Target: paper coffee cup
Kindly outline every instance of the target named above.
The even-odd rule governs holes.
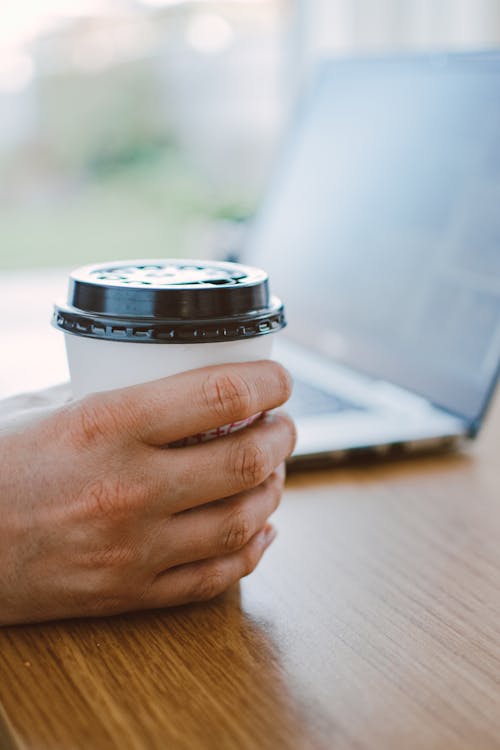
[[[70,274],[67,303],[54,306],[53,325],[64,332],[73,396],[79,398],[91,393],[142,383],[208,365],[252,361],[271,358],[273,334],[286,326],[283,304],[270,294],[268,276],[264,271],[238,264],[194,260],[154,259],[150,260],[117,261],[79,268]],[[209,439],[245,426],[254,417],[241,423],[214,427],[212,432],[188,438],[189,442]]]

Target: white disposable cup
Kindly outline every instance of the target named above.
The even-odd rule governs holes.
[[[271,358],[274,337],[272,334],[241,341],[191,344],[149,345],[127,342],[105,341],[65,334],[66,349],[71,379],[72,394],[77,399],[92,393],[139,384],[177,374],[184,371],[220,364],[241,363]]]
[[[150,382],[191,370],[213,365],[249,362],[271,358],[274,336],[285,324],[281,301],[269,294],[267,275],[262,271],[232,264],[210,263],[195,261],[119,261],[78,269],[70,277],[68,303],[55,306],[54,325],[64,331],[73,397],[79,399],[92,394]],[[205,441],[245,427],[261,415],[257,414],[225,425],[214,425],[213,429],[194,436],[183,436],[182,444]],[[156,315],[157,307],[164,315]]]

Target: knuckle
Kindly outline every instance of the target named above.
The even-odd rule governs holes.
[[[81,611],[88,615],[102,616],[126,611],[130,606],[133,599],[133,586],[121,587],[117,584],[116,576],[107,571],[98,570],[92,575],[86,576],[73,584],[71,591],[67,593],[68,602],[77,611]]]
[[[108,437],[111,433],[119,433],[119,429],[115,412],[109,407],[104,399],[99,395],[94,395],[86,398],[80,403],[74,413],[75,425],[74,437],[79,446],[90,447]]]
[[[111,596],[95,597],[94,595],[86,605],[86,609],[88,614],[95,617],[100,617],[120,614],[126,611],[127,608],[124,602],[118,597]]]
[[[227,371],[222,374],[210,374],[205,380],[202,386],[202,394],[204,406],[217,417],[237,416],[245,416],[249,413],[251,406],[251,394],[250,389],[244,378],[233,371]]]
[[[95,616],[103,616],[124,613],[133,608],[133,598],[128,595],[123,595],[115,591],[110,584],[103,585],[103,589],[94,593],[87,603],[86,608],[87,612]]]
[[[133,507],[127,483],[123,477],[117,476],[104,479],[100,478],[93,479],[84,486],[79,499],[83,503],[87,517],[93,520],[106,520],[116,523],[131,519]]]
[[[242,509],[233,512],[227,521],[222,536],[222,552],[232,552],[241,549],[249,540],[251,536],[251,523],[248,514]]]
[[[104,609],[109,612],[124,612],[128,610],[135,609],[140,605],[145,592],[144,575],[138,573],[123,561],[128,557],[128,552],[117,551],[111,554],[112,563],[113,567],[102,568],[97,571],[95,578],[96,584],[94,589],[91,593],[93,605]]]
[[[263,447],[254,441],[240,443],[236,451],[236,455],[233,459],[233,474],[238,485],[244,488],[252,488],[262,483],[267,477],[269,473],[269,459]]]
[[[92,557],[92,564],[94,568],[113,573],[120,573],[132,567],[140,561],[137,550],[130,544],[120,543],[104,547],[94,553]]]
[[[215,565],[206,569],[200,576],[194,587],[193,594],[194,601],[207,601],[214,598],[223,592],[229,585],[225,578],[221,569]]]
[[[125,392],[114,393],[113,403],[105,403],[105,411],[110,431],[123,435],[125,434],[133,439],[139,439],[141,431],[141,426],[149,421],[149,415],[158,409],[158,404],[151,399],[145,397],[138,400],[130,398],[129,394]]]

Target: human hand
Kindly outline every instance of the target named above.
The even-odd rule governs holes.
[[[280,501],[284,479],[283,461],[293,450],[295,439],[294,425],[286,415],[268,414],[246,429],[204,444],[178,448],[163,447],[181,438],[273,409],[288,400],[291,380],[284,369],[271,361],[204,368],[141,385],[97,394],[67,405],[35,423],[0,436],[0,624],[83,616],[105,615],[136,609],[170,606],[214,597],[254,569],[275,533],[266,521]]]

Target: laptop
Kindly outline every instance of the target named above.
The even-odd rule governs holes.
[[[449,446],[478,434],[499,376],[500,351],[500,52],[486,52],[328,61],[321,66],[288,137],[266,200],[249,232],[240,260],[269,270],[274,291],[285,301],[289,326],[277,342],[276,357],[288,367],[296,380],[289,410],[297,420],[298,442],[291,464],[314,464],[335,461],[362,450],[381,454]]]

